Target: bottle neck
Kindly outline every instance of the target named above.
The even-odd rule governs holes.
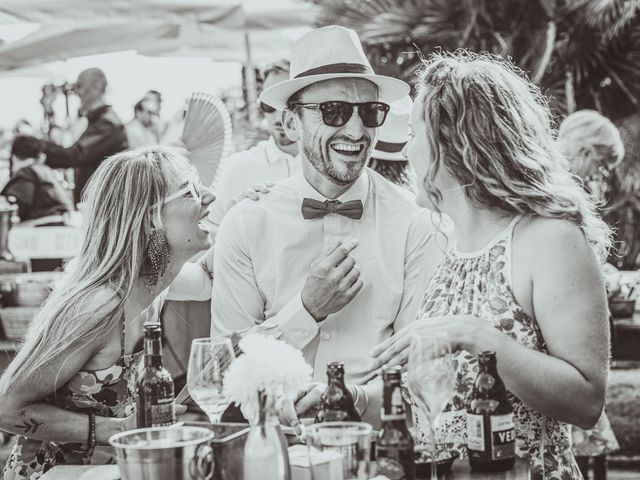
[[[328,385],[342,386],[346,385],[344,383],[344,373],[336,372],[332,372],[328,373]]]
[[[278,424],[277,417],[275,410],[275,404],[273,400],[263,392],[259,392],[258,398],[259,402],[258,421],[258,426],[264,427],[273,424]]]
[[[162,346],[160,338],[145,338],[144,343],[144,362],[146,367],[162,368],[163,364],[162,359]]]
[[[479,372],[497,374],[497,363],[494,361],[485,361],[479,363]]]
[[[381,413],[381,420],[384,422],[405,421],[405,412],[404,401],[402,397],[400,382],[389,382],[384,384],[383,397],[383,405]]]

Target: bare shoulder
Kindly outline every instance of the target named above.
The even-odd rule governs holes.
[[[519,249],[520,264],[528,274],[534,283],[540,284],[540,282],[558,287],[559,283],[565,285],[599,285],[601,279],[599,263],[581,228],[576,224],[568,220],[537,217],[526,219],[514,236],[514,256]]]
[[[102,286],[85,296],[78,306],[80,311],[87,312],[88,321],[98,323],[107,316],[111,315],[116,308],[119,302],[119,298],[114,290],[106,286]]]
[[[545,255],[551,253],[555,255],[560,254],[565,254],[571,251],[589,251],[590,247],[582,230],[577,224],[569,220],[553,218],[539,217],[529,217],[522,221],[514,240],[518,242],[526,251],[536,256]]]

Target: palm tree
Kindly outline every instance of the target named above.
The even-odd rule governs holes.
[[[619,210],[611,218],[617,219],[620,237],[625,239],[624,256],[616,263],[627,268],[633,267],[640,252],[640,208],[634,208],[631,214],[625,210],[640,191],[640,138],[637,134],[640,108],[640,0],[308,0],[318,5],[320,12],[317,22],[318,26],[336,23],[352,28],[359,33],[371,62],[377,72],[404,79],[412,85],[423,57],[436,50],[451,51],[461,48],[479,52],[484,51],[510,58],[536,82],[550,99],[550,105],[559,118],[578,109],[592,108],[620,123],[628,154],[620,168],[617,196]]]
[[[317,22],[319,26],[334,23],[338,18],[340,24],[355,29],[359,34],[376,69],[383,73],[397,76],[411,81],[422,56],[439,49],[447,51],[464,48],[474,51],[486,51],[510,58],[550,95],[557,113],[564,114],[579,108],[595,108],[614,118],[628,114],[640,107],[640,0],[336,0],[309,0],[319,5],[320,13]]]

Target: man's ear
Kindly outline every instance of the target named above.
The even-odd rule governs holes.
[[[288,138],[292,141],[298,141],[299,138],[297,118],[297,114],[294,110],[285,109],[282,113],[282,121],[283,129]]]

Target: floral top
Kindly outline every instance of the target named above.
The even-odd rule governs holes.
[[[130,354],[124,354],[124,320],[121,342],[121,357],[110,367],[98,370],[80,370],[46,402],[74,412],[85,413],[93,413],[98,416],[121,418],[134,414],[136,373],[142,358],[142,351]],[[99,446],[89,450],[87,443],[67,443],[43,441],[22,436],[18,436],[4,468],[4,480],[23,479],[37,479],[55,465],[68,464],[81,465],[114,463],[114,456],[111,447]],[[159,314],[165,296],[161,294],[149,307],[139,314],[134,321],[159,321]]]
[[[494,327],[528,348],[546,353],[546,345],[537,322],[526,314],[517,302],[511,289],[511,251],[513,230],[520,217],[516,217],[505,230],[481,250],[473,253],[462,253],[453,247],[430,281],[417,314],[419,319],[450,315],[470,315],[487,319]],[[509,392],[509,398],[513,406],[516,437],[516,456],[530,459],[536,478],[542,478],[541,453],[544,449],[545,463],[545,479],[574,480],[582,478],[570,450],[570,433],[567,425],[555,419],[546,417],[530,408]],[[453,354],[453,360],[456,376],[454,390],[441,416],[437,430],[439,449],[451,450],[461,456],[466,456],[467,433],[466,428],[466,409],[478,369],[477,358],[463,349]],[[417,448],[429,452],[430,436],[428,419],[415,407],[413,415]]]

